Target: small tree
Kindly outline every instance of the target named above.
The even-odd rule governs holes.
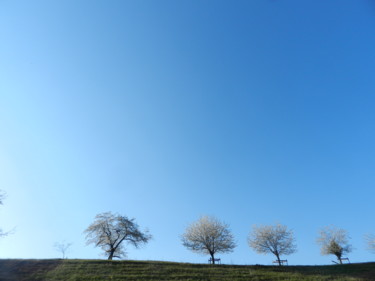
[[[62,242],[57,242],[54,244],[54,248],[59,252],[62,254],[62,259],[65,259],[66,255],[66,254],[68,251],[68,250],[72,244],[73,243],[68,243],[64,241]]]
[[[349,238],[346,230],[337,228],[333,226],[329,226],[324,228],[320,232],[318,239],[317,237],[317,242],[321,247],[321,255],[335,255],[340,264],[342,264],[342,259],[343,255],[352,252],[352,246],[348,243]]]
[[[254,226],[252,231],[248,237],[248,243],[250,247],[258,253],[263,254],[267,254],[271,253],[276,256],[278,264],[281,266],[282,265],[280,257],[282,255],[288,255],[296,252],[295,237],[294,239],[293,231],[287,229],[287,226],[279,224],[274,225],[260,226]]]
[[[211,256],[211,260],[212,264],[215,264],[215,253],[225,253],[232,252],[236,246],[233,235],[231,233],[227,224],[220,221],[214,217],[207,216],[203,216],[197,221],[188,226],[185,232],[182,236],[182,242],[185,247],[194,252],[202,254],[207,254]]]
[[[151,239],[151,235],[147,231],[143,232],[139,230],[139,226],[135,223],[134,219],[129,219],[125,216],[117,215],[107,212],[96,215],[95,220],[84,232],[86,235],[87,244],[93,244],[97,247],[100,247],[108,257],[108,261],[114,258],[121,258],[125,256],[125,253],[123,243],[125,241],[137,248],[142,244],[146,244]]]
[[[375,253],[375,235],[371,234],[367,234],[366,236],[365,234],[365,240],[367,247],[368,250],[374,253]]]
[[[5,200],[6,194],[6,193],[1,190],[0,191],[0,205],[4,204],[3,203],[4,198]],[[0,237],[5,236],[6,236],[11,232],[3,232],[2,228],[1,230],[0,228]]]

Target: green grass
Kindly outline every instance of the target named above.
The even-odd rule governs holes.
[[[350,264],[342,265],[318,266],[287,266],[283,267],[273,266],[260,266],[218,265],[179,263],[151,261],[117,261],[95,260],[0,260],[0,281],[24,281],[28,280],[43,281],[55,281],[59,280],[70,281],[127,280],[172,280],[211,281],[270,280],[281,280],[298,281],[309,280],[313,281],[326,280],[375,280],[375,263]]]

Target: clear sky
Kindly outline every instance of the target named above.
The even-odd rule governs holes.
[[[323,257],[315,242],[319,228],[332,224],[349,231],[354,251],[349,256],[352,262],[374,261],[375,255],[366,250],[362,235],[375,232],[374,216],[375,176],[375,2],[370,0],[266,0],[222,1],[216,0],[102,1],[96,0],[32,1],[0,0],[0,189],[6,191],[7,197],[0,209],[0,227],[5,230],[15,229],[13,234],[0,240],[0,258],[60,258],[52,244],[64,240],[73,243],[68,258],[101,258],[100,250],[86,245],[83,232],[98,213],[108,211],[134,217],[141,227],[149,229],[154,238],[149,244],[138,250],[128,247],[128,259],[207,262],[208,257],[191,253],[181,245],[180,237],[188,224],[203,215],[213,215],[229,224],[238,244],[233,253],[218,255],[224,263],[245,264],[271,264],[273,257],[258,255],[248,247],[246,239],[252,225],[282,223],[294,229],[299,252],[287,257],[290,264],[330,264],[333,257]]]

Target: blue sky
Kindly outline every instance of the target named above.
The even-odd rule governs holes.
[[[1,1],[0,6],[0,188],[8,194],[0,209],[0,227],[6,230],[15,228],[13,235],[0,239],[0,258],[53,258],[61,256],[53,247],[53,243],[65,240],[73,243],[68,258],[100,258],[100,250],[86,245],[83,232],[97,213],[110,211],[136,218],[141,227],[148,227],[154,238],[148,245],[138,250],[128,247],[128,259],[206,262],[208,258],[190,252],[181,245],[180,236],[188,224],[203,215],[213,215],[229,224],[239,245],[232,254],[219,255],[224,263],[247,264],[270,264],[274,257],[258,255],[247,246],[246,238],[253,224],[271,224],[279,222],[294,229],[299,252],[288,257],[289,264],[330,264],[333,257],[322,257],[315,241],[319,229],[330,224],[348,230],[355,250],[348,257],[354,262],[372,261],[375,255],[365,250],[363,234],[375,232],[373,220],[375,187],[375,112],[375,2],[368,0],[301,1],[297,0],[206,1]]]

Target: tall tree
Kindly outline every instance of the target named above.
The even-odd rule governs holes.
[[[108,261],[114,258],[120,258],[125,257],[124,242],[127,242],[137,248],[141,245],[146,243],[152,238],[148,231],[141,232],[137,223],[136,224],[134,219],[130,219],[125,216],[122,216],[118,214],[113,214],[110,212],[107,212],[96,215],[95,220],[84,232],[86,235],[87,244],[93,244],[97,247],[100,247],[108,257]]]
[[[202,254],[207,254],[211,256],[211,260],[212,264],[215,264],[215,253],[225,253],[232,252],[236,245],[234,241],[234,238],[227,224],[220,221],[214,217],[207,216],[203,216],[197,221],[188,226],[185,232],[182,236],[182,242],[185,247],[194,252]]]
[[[349,243],[349,237],[347,231],[333,226],[328,226],[320,230],[319,238],[317,238],[317,242],[321,247],[321,255],[335,255],[340,264],[342,264],[342,259],[344,254],[348,254],[352,251],[352,247]]]
[[[272,253],[277,259],[278,264],[282,265],[280,257],[282,255],[288,255],[296,252],[295,238],[292,230],[288,230],[287,226],[279,224],[275,224],[277,225],[254,226],[248,237],[248,243],[250,247],[258,253],[263,254],[267,254]]]

